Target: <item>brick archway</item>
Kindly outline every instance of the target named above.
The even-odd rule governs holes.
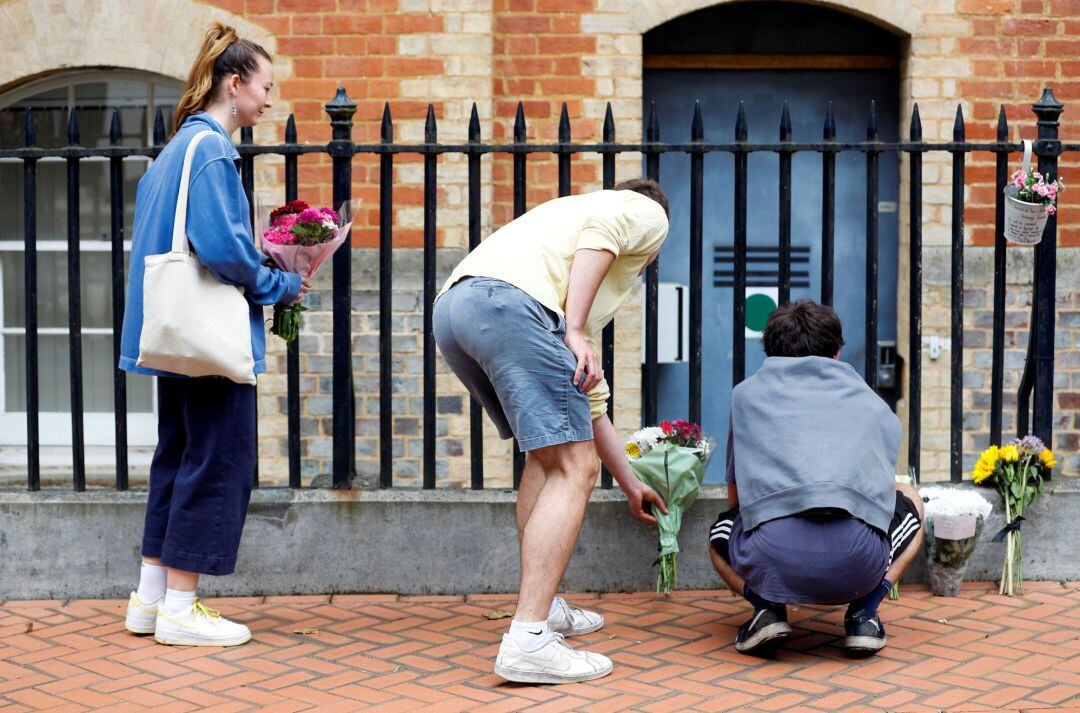
[[[910,36],[915,33],[921,21],[921,11],[913,7],[913,3],[893,0],[815,0],[807,3],[852,14],[887,29],[896,34]],[[643,33],[675,18],[694,11],[732,2],[737,0],[659,0],[652,3],[643,4],[619,0],[628,5],[637,5],[636,11],[629,13],[639,32]],[[801,3],[807,0],[794,0]]]

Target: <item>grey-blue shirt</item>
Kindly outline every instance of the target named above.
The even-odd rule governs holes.
[[[729,541],[729,564],[757,594],[771,601],[782,603],[841,604],[850,602],[868,593],[881,582],[889,564],[890,552],[885,534],[844,512],[819,510],[770,520],[749,531],[744,531],[740,517],[734,518]],[[727,451],[727,483],[736,483],[733,434],[729,431]]]

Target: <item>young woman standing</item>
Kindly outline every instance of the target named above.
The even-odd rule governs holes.
[[[194,136],[210,130],[196,145],[190,170],[186,234],[201,263],[224,283],[240,286],[250,305],[251,342],[254,375],[266,371],[263,305],[296,302],[307,288],[298,275],[265,268],[254,243],[247,199],[239,175],[239,155],[230,137],[241,127],[255,125],[270,104],[273,71],[270,54],[258,44],[239,38],[233,28],[216,23],[206,35],[175,113],[174,134],[138,185],[120,369],[158,377],[159,440],[151,466],[139,586],[129,599],[126,628],[135,633],[153,633],[158,643],[179,645],[230,646],[244,643],[252,638],[247,626],[227,620],[202,604],[195,594],[200,574],[225,575],[233,572],[253,480],[256,452],[256,387],[219,377],[191,378],[138,366],[139,346],[143,323],[144,257],[169,252],[185,153]]]

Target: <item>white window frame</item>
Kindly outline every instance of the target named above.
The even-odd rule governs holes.
[[[112,81],[145,82],[147,86],[147,133],[145,140],[147,146],[153,145],[154,95],[156,86],[170,83],[181,84],[168,77],[142,71],[101,69],[88,71],[74,71],[30,82],[0,96],[0,106],[8,106],[40,93],[67,87],[67,107],[74,106],[76,85]],[[7,411],[5,372],[0,367],[0,446],[27,446],[27,413],[23,411]],[[128,445],[134,447],[154,446],[157,441],[156,425],[157,419],[156,378],[154,381],[151,412],[127,412]],[[72,413],[39,411],[39,440],[41,446],[72,446]],[[115,446],[115,412],[83,412],[84,442],[87,447]],[[37,240],[37,252],[68,252],[66,240]],[[25,328],[4,326],[0,321],[0,365],[5,359],[3,335],[25,334]],[[111,243],[82,240],[79,250],[89,252],[107,252],[111,250]],[[24,242],[17,241],[0,241],[0,252],[24,252]],[[66,327],[38,327],[38,335],[68,335]],[[113,335],[112,327],[98,328],[83,327],[82,333],[88,335]],[[80,160],[89,163],[107,163],[109,159],[102,157],[88,157]],[[0,320],[2,320],[4,291],[0,273]],[[61,158],[38,159],[38,164],[66,162]],[[144,161],[149,165],[152,160],[147,157],[128,157],[125,161]],[[0,159],[0,163],[22,164],[21,159]],[[124,244],[125,253],[130,253],[131,243],[128,239]]]

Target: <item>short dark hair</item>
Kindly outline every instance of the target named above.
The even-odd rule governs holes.
[[[801,300],[779,306],[769,317],[762,333],[762,343],[766,356],[795,357],[818,356],[833,358],[844,344],[841,321],[835,311],[831,307],[808,300]]]
[[[614,186],[614,190],[630,190],[646,196],[659,204],[663,209],[666,216],[670,217],[669,203],[667,198],[659,184],[655,181],[647,178],[636,178],[623,181]]]

